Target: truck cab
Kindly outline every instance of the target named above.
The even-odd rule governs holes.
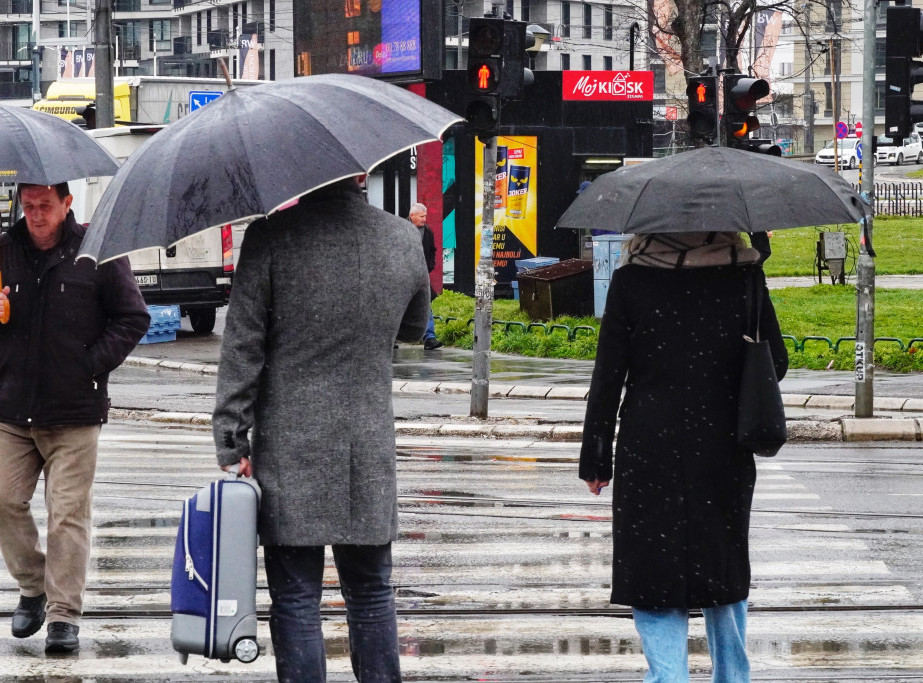
[[[211,228],[186,238],[167,248],[148,248],[129,254],[129,260],[135,277],[147,305],[179,305],[182,317],[188,316],[193,330],[198,333],[210,333],[214,327],[218,308],[228,304],[237,254],[235,244],[240,245],[246,223]],[[163,126],[126,126],[86,131],[121,162]],[[109,181],[110,177],[94,177],[70,182],[71,193],[74,197],[72,207],[77,222],[88,223]]]

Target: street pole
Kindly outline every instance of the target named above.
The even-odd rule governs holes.
[[[804,5],[805,15],[805,44],[804,57],[805,61],[804,78],[804,98],[803,102],[805,123],[804,152],[812,155],[814,151],[814,104],[813,91],[811,85],[811,60],[810,39],[811,35],[810,18],[811,0]]]
[[[483,158],[482,225],[481,232],[479,258],[475,276],[475,297],[474,330],[470,416],[485,420],[488,414],[490,357],[494,290],[493,237],[493,224],[495,193],[495,181],[497,157],[497,137],[492,135],[485,140]]]
[[[41,5],[40,0],[33,0],[32,5],[32,68],[31,75],[33,103],[41,99],[41,52],[39,43],[40,41],[40,17]]]
[[[860,163],[862,196],[869,202],[868,215],[862,228],[857,269],[857,300],[855,366],[855,404],[854,413],[856,417],[872,417],[874,398],[874,323],[875,269],[874,254],[870,253],[868,241],[872,241],[874,205],[874,162],[871,157],[873,145],[869,144]],[[865,123],[864,129],[873,141],[875,137],[875,56],[876,34],[876,0],[864,0],[863,96],[863,119]],[[871,160],[865,169],[864,158]]]
[[[98,128],[108,128],[114,126],[113,79],[113,69],[111,27],[111,0],[96,0],[96,13],[94,25],[96,112],[96,124]]]

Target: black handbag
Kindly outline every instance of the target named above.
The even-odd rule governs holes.
[[[787,441],[786,418],[769,342],[758,337],[762,295],[757,271],[752,271],[748,277],[746,292],[747,333],[744,337],[738,408],[737,441],[740,446],[758,456],[773,457]]]

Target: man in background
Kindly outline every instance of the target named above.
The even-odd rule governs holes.
[[[434,234],[426,223],[427,217],[427,207],[421,203],[415,203],[411,208],[408,215],[408,219],[420,232],[427,268],[430,273],[435,269],[437,252]],[[430,319],[423,337],[423,345],[425,350],[436,350],[444,345],[435,335],[434,319],[431,314]],[[435,293],[431,288],[431,298],[435,298]]]

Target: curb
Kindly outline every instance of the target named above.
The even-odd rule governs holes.
[[[456,420],[432,422],[396,420],[395,435],[405,437],[448,437],[506,439],[527,439],[554,442],[580,443],[582,436],[582,424],[542,424],[512,420],[483,422],[461,418]],[[836,418],[828,420],[792,419],[787,421],[789,443],[830,442],[901,441],[923,441],[923,418]],[[140,411],[114,408],[110,410],[110,418],[129,420],[147,420],[155,423],[207,427],[211,427],[211,414],[195,413]]]
[[[490,398],[507,398],[549,400],[586,400],[590,387],[574,385],[544,386],[531,384],[523,385],[513,385],[490,382]],[[782,394],[784,407],[849,411],[854,409],[855,397],[844,395]],[[470,394],[470,383],[447,381],[439,382],[392,380],[392,393],[425,393]],[[217,365],[154,359],[130,355],[123,363],[130,365],[178,370],[211,375],[217,375]],[[923,398],[874,397],[874,410],[898,412],[923,412]]]

